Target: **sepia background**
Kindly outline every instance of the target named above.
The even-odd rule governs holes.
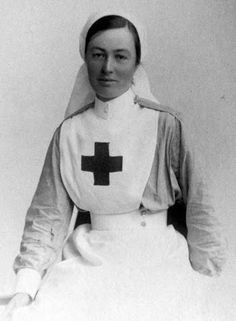
[[[232,0],[125,0],[114,1],[104,0],[97,1],[93,0],[1,0],[0,5],[0,192],[0,295],[10,292],[14,284],[14,274],[12,270],[12,264],[18,250],[23,228],[25,215],[38,181],[48,144],[55,129],[63,119],[76,75],[81,62],[79,54],[79,32],[90,12],[113,5],[124,8],[136,14],[147,27],[149,50],[148,55],[144,63],[149,75],[153,92],[160,102],[183,112],[197,140],[197,148],[211,173],[217,210],[228,237],[229,249],[229,260],[222,277],[212,281],[209,291],[210,304],[215,306],[216,315],[223,321],[236,319],[235,303],[236,291],[236,200],[236,29],[236,2]]]

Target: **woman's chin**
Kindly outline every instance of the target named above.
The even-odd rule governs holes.
[[[105,102],[106,101],[112,100],[113,99],[121,95],[121,93],[111,93],[105,92],[107,93],[102,92],[104,93],[99,93],[97,92],[96,94],[97,96],[100,100]]]
[[[109,90],[109,88],[106,88],[106,90],[96,91],[96,96],[102,101],[108,101],[116,98],[120,96],[125,93],[128,89],[123,90],[119,90],[113,91],[115,90]]]

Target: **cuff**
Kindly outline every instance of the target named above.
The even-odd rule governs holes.
[[[41,276],[39,272],[33,269],[29,268],[25,268],[21,269],[17,272],[15,290],[15,294],[18,293],[27,293],[33,300],[39,288],[41,281]]]

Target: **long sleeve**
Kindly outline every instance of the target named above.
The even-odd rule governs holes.
[[[192,140],[190,143],[190,135],[184,126],[183,122],[176,118],[172,139],[172,165],[175,170],[178,182],[182,193],[183,199],[186,205],[186,220],[188,232],[187,238],[189,249],[190,261],[194,269],[206,275],[216,275],[220,273],[225,262],[227,250],[226,241],[224,237],[219,219],[219,214],[214,206],[212,194],[213,190],[210,186],[207,172],[200,159],[204,155],[198,155],[194,150],[194,145]]]
[[[170,108],[142,98],[137,97],[136,101],[143,107],[154,109],[160,112],[159,119],[157,141],[157,151],[150,177],[145,190],[145,198],[143,198],[143,204],[148,208],[157,209],[173,209],[172,214],[173,218],[177,220],[178,210],[182,211],[186,207],[187,240],[189,249],[189,258],[193,268],[201,273],[208,275],[219,275],[226,261],[227,253],[227,244],[220,219],[220,214],[214,204],[213,189],[210,185],[209,178],[206,168],[206,164],[202,165],[202,157],[204,156],[194,152],[195,146],[192,139],[190,139],[190,134],[179,113]],[[175,213],[177,201],[181,206]]]
[[[42,276],[49,267],[54,263],[61,251],[65,238],[67,234],[73,208],[73,203],[69,197],[67,192],[63,184],[60,173],[60,159],[59,142],[60,128],[58,128],[55,133],[49,146],[40,179],[30,207],[27,212],[22,240],[20,249],[20,253],[16,258],[14,264],[14,270],[17,272],[23,268],[36,270]]]

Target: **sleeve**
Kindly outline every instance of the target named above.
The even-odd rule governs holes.
[[[61,252],[64,241],[67,235],[70,221],[73,209],[73,203],[68,194],[63,184],[60,173],[60,157],[59,144],[60,126],[56,131],[49,146],[43,168],[37,188],[30,207],[27,212],[24,230],[20,248],[20,253],[16,258],[14,264],[14,269],[17,274],[22,268],[35,275],[33,282],[37,283],[38,278],[37,275],[43,276],[47,270],[57,259]],[[20,274],[25,275],[25,273],[21,272]],[[18,284],[22,282],[20,280]]]
[[[24,293],[28,294],[31,298],[32,299],[34,299],[39,288],[41,283],[41,276],[39,272],[33,269],[25,268],[21,268],[17,273],[16,281],[14,294],[20,293]]]
[[[175,130],[172,139],[172,159],[178,181],[186,207],[187,239],[189,250],[190,261],[194,270],[206,275],[212,276],[220,274],[225,263],[227,254],[227,243],[224,234],[222,225],[219,219],[219,214],[214,206],[213,190],[210,183],[209,176],[206,169],[206,161],[203,167],[202,161],[204,156],[197,154],[194,150],[194,142],[190,138],[190,134],[187,130],[182,121],[176,118],[175,121]]]

